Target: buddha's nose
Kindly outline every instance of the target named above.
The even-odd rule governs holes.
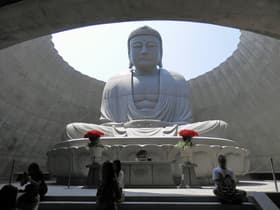
[[[141,54],[147,54],[147,47],[144,45],[141,50]]]

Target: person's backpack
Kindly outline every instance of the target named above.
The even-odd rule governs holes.
[[[235,181],[234,180],[230,175],[226,175],[222,180],[220,186],[220,190],[224,193],[228,194],[235,193],[236,189]]]

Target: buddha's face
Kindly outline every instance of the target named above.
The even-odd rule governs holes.
[[[161,44],[159,40],[155,36],[149,35],[139,35],[137,36],[132,38],[129,43],[130,52],[129,57],[130,61],[136,68],[137,69],[147,71],[151,70],[159,64],[161,60]]]

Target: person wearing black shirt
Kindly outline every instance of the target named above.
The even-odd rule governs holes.
[[[97,199],[97,210],[117,210],[117,203],[121,198],[121,193],[120,188],[116,179],[114,168],[112,163],[108,161],[107,161],[103,163],[102,168],[102,179],[97,191],[96,197]]]

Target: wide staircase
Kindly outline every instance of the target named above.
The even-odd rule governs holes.
[[[222,204],[213,196],[172,196],[163,196],[159,197],[153,196],[139,196],[135,197],[131,196],[125,198],[125,201],[119,204],[119,209],[122,210],[184,210],[188,209],[193,210],[252,210],[261,209],[255,201],[254,198],[249,196],[248,201],[243,203],[240,205],[226,204]],[[48,196],[40,203],[39,210],[96,210],[96,196]]]

